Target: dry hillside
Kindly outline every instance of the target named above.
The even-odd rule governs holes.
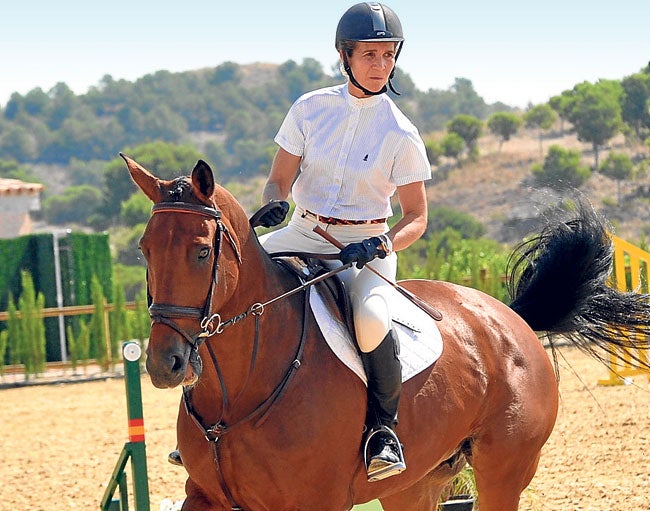
[[[437,169],[438,175],[428,189],[430,207],[442,206],[452,208],[471,215],[487,226],[487,236],[505,243],[517,242],[527,233],[539,226],[548,207],[560,203],[563,197],[548,188],[540,189],[533,186],[531,167],[534,163],[544,162],[537,134],[523,129],[522,132],[503,145],[500,151],[498,140],[492,136],[483,136],[479,142],[480,155],[476,162],[464,162],[460,167],[451,162],[445,162]],[[650,199],[635,196],[640,187],[648,187],[650,177],[640,177],[633,181],[623,182],[621,188],[621,203],[617,204],[617,182],[595,172],[580,190],[612,224],[616,234],[633,242],[638,242],[646,231],[650,230]],[[541,142],[544,155],[551,144],[580,150],[585,164],[593,167],[594,157],[590,144],[580,143],[574,135],[548,136]],[[621,135],[599,152],[599,159],[601,163],[610,151],[625,152],[633,156],[644,154],[644,146],[629,147]]]

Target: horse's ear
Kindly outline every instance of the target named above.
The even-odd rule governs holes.
[[[137,162],[120,152],[120,155],[124,160],[130,173],[131,177],[135,183],[145,194],[149,198],[155,203],[159,202],[162,198],[162,194],[160,184],[161,183],[160,179],[154,176]]]
[[[196,195],[207,201],[211,199],[215,189],[215,184],[213,172],[209,165],[204,160],[199,160],[192,171],[191,178],[194,191]]]

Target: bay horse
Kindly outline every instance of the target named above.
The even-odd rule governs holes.
[[[299,284],[295,276],[265,253],[243,209],[231,194],[216,183],[210,165],[200,160],[188,176],[162,181],[129,157],[121,154],[135,183],[153,203],[153,211],[139,245],[146,260],[152,324],[145,363],[153,385],[160,388],[184,387],[177,418],[178,447],[188,476],[183,510],[310,511],[342,511],[378,498],[385,511],[433,511],[444,487],[468,461],[473,468],[482,511],[517,511],[520,495],[534,476],[542,449],[554,426],[559,401],[555,369],[535,331],[560,332],[589,352],[595,344],[615,352],[617,344],[648,348],[633,335],[620,335],[627,328],[648,332],[648,296],[617,292],[605,285],[612,263],[611,243],[603,224],[586,208],[577,220],[558,224],[525,245],[511,267],[519,276],[510,280],[515,299],[509,306],[477,290],[441,281],[407,280],[399,284],[443,313],[439,326],[445,345],[441,357],[430,367],[404,383],[397,432],[404,445],[408,469],[401,474],[378,482],[367,482],[361,449],[366,411],[366,390],[362,381],[335,357],[321,335],[304,293],[288,293]]]

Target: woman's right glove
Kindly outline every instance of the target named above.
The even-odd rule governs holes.
[[[269,203],[274,205],[259,218],[258,223],[265,227],[270,227],[275,226],[283,222],[289,210],[289,204],[285,201],[274,200]]]
[[[339,254],[339,259],[345,264],[356,262],[356,266],[359,270],[366,264],[376,258],[384,259],[388,254],[384,242],[378,237],[371,237],[360,242],[352,243],[343,248]]]

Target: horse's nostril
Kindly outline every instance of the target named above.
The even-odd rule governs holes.
[[[172,356],[172,361],[171,370],[173,374],[182,370],[184,364],[183,359],[182,357],[178,356]]]

